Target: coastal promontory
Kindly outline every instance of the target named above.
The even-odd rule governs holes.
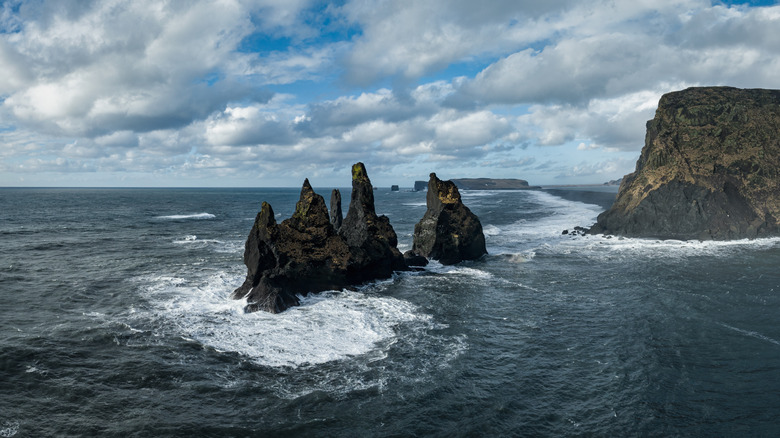
[[[600,215],[589,233],[673,239],[719,240],[760,237],[779,234],[780,206],[780,90],[742,89],[727,87],[697,87],[662,95],[654,118],[648,122],[645,143],[634,172],[623,177],[616,201],[611,208]]]
[[[536,186],[530,186],[528,181],[522,179],[504,178],[460,178],[451,180],[459,189],[464,190],[518,190],[539,189],[542,187]]]

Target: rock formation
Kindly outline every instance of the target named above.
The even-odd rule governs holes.
[[[666,94],[661,99],[654,119],[648,122],[645,143],[634,172],[623,178],[616,201],[610,209],[601,214],[590,232],[630,236],[684,239],[725,239],[750,238],[778,234],[778,220],[780,216],[780,90],[740,89],[725,87],[702,87]]]
[[[403,270],[407,268],[402,255],[397,248],[397,236],[386,215],[378,216],[375,211],[373,188],[362,162],[352,166],[352,190],[351,199],[347,214],[343,221],[338,233],[346,242],[350,249],[351,255],[348,266],[348,278],[351,283],[356,284],[376,278],[389,278],[394,270]]]
[[[353,166],[353,194],[348,213],[338,233],[331,222],[324,199],[313,191],[307,179],[304,183],[292,218],[277,224],[271,206],[264,201],[245,244],[244,261],[248,269],[246,280],[232,295],[234,299],[247,298],[247,311],[263,310],[276,313],[299,303],[297,296],[327,290],[337,290],[371,280],[391,277],[393,270],[407,269],[402,256],[396,247],[398,239],[386,216],[378,217],[375,212],[372,187],[362,162]],[[340,194],[333,193],[332,199],[340,204]],[[340,212],[340,206],[331,205],[332,210]]]
[[[427,200],[427,210],[420,222],[415,225],[412,252],[417,255],[438,260],[443,264],[453,264],[465,260],[471,260],[479,258],[487,253],[483,231],[479,219],[463,204],[458,189],[452,181],[442,181],[436,177],[435,173],[431,173],[428,185]]]
[[[341,200],[341,195],[339,189],[333,189],[331,194],[330,207],[330,219],[331,223],[336,231],[338,231],[343,221],[342,205]]]

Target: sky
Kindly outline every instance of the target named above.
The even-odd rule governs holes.
[[[662,94],[692,86],[725,85],[746,88],[780,88],[780,8],[775,1],[727,2],[704,0],[348,0],[337,2],[302,0],[102,0],[0,0],[0,186],[177,187],[298,187],[306,177],[316,186],[350,186],[350,165],[362,160],[375,186],[397,184],[405,188],[435,172],[443,179],[469,177],[521,178],[538,185],[603,183],[633,171],[644,141],[646,121],[652,118]]]

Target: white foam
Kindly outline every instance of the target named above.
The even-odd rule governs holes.
[[[501,229],[498,227],[494,225],[489,224],[484,226],[483,227],[483,234],[486,236],[493,236],[498,235],[501,233]]]
[[[493,277],[493,274],[480,269],[459,265],[443,265],[439,262],[435,260],[430,260],[426,270],[440,274],[456,276],[469,277],[477,279],[488,279]]]
[[[395,336],[395,326],[411,322],[429,324],[431,316],[419,313],[413,304],[393,298],[351,291],[327,292],[303,298],[301,305],[275,315],[264,312],[244,313],[245,300],[231,300],[228,295],[243,279],[242,273],[237,269],[234,273],[220,272],[209,275],[205,282],[189,281],[173,276],[144,277],[138,280],[147,285],[144,290],[154,307],[151,311],[153,319],[166,321],[162,326],[173,326],[180,337],[191,340],[220,352],[238,353],[261,365],[276,367],[296,367],[340,360],[370,353]]]
[[[201,220],[214,219],[216,216],[213,214],[207,213],[202,213],[189,214],[173,215],[169,215],[157,216],[156,219],[169,220]]]
[[[18,433],[20,425],[19,421],[3,421],[2,425],[0,425],[0,437],[13,437]]]
[[[538,253],[557,255],[568,255],[573,254],[600,259],[643,257],[653,258],[686,257],[705,255],[716,256],[726,256],[745,249],[768,249],[780,246],[780,238],[747,239],[727,241],[686,241],[614,237],[599,235],[577,236],[561,234],[563,230],[570,230],[576,226],[589,227],[596,222],[596,218],[603,209],[596,205],[567,200],[543,191],[529,191],[524,194],[529,197],[529,201],[540,206],[534,213],[546,212],[545,216],[530,220],[521,220],[514,223],[500,226],[488,225],[484,228],[486,232],[489,254],[515,254],[520,256],[517,261],[530,260]]]
[[[463,198],[488,197],[497,195],[497,194],[502,193],[519,192],[515,190],[506,190],[508,191],[500,190],[501,191],[493,190],[459,190],[462,199]]]
[[[183,238],[171,242],[175,244],[185,246],[186,248],[197,249],[209,247],[213,248],[214,251],[220,253],[233,253],[240,252],[243,246],[242,241],[224,241],[216,239],[199,239],[194,235],[188,235]]]
[[[403,203],[401,204],[405,206],[416,207],[426,207],[427,205],[428,204],[424,201],[419,201],[421,202],[413,202]]]
[[[582,236],[572,239],[560,241],[556,248],[572,251],[577,251],[589,256],[601,258],[618,258],[641,257],[654,259],[659,258],[682,258],[698,256],[729,256],[744,250],[762,250],[780,247],[780,238],[746,239],[726,241],[687,241],[616,237],[598,235],[594,236]]]

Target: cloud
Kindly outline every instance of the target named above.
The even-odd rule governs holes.
[[[531,107],[528,114],[518,117],[518,123],[521,128],[537,145],[556,146],[575,141],[587,141],[590,145],[587,149],[605,148],[621,150],[640,150],[644,144],[645,127],[646,121],[652,119],[663,91],[659,90],[646,90],[608,99],[593,99],[584,107],[573,105],[536,105]],[[664,85],[662,89],[675,89],[686,88],[684,83],[674,85]]]
[[[221,66],[233,56],[233,49],[252,28],[239,3],[228,1],[217,4],[202,2],[184,8],[182,3],[133,2],[99,2],[70,9],[45,2],[38,5],[33,16],[33,6],[20,8],[20,16],[32,16],[17,33],[5,34],[0,45],[0,56],[13,74],[1,86],[7,96],[2,104],[20,124],[51,134],[91,137],[105,135],[118,130],[147,131],[182,127],[225,107],[226,103],[238,99],[266,101],[271,95],[235,78],[225,78]]]
[[[565,0],[541,2],[533,1],[512,1],[506,0],[478,3],[462,0],[453,1],[431,0],[408,2],[397,0],[376,1],[352,1],[343,7],[342,12],[348,20],[359,25],[363,31],[345,60],[348,81],[358,84],[365,85],[383,77],[396,76],[409,81],[432,73],[453,63],[467,61],[476,57],[494,56],[520,44],[533,42],[547,37],[554,30],[548,26],[537,24],[543,17],[557,13],[574,2]]]
[[[261,107],[255,105],[244,107],[227,107],[224,112],[214,115],[207,121],[205,137],[210,144],[215,145],[241,146],[263,144],[279,145],[292,144],[293,137],[289,123],[279,119],[275,112],[264,112]]]
[[[436,167],[463,173],[513,175],[513,169],[545,177],[575,180],[619,171],[643,145],[646,124],[663,93],[696,85],[780,88],[780,41],[775,36],[780,20],[780,7],[714,6],[708,0],[663,0],[631,2],[560,0],[546,2],[501,0],[481,4],[465,0],[378,1],[354,0],[328,4],[306,0],[240,0],[172,2],[137,1],[13,0],[0,4],[0,168],[5,172],[103,173],[147,174],[162,178],[205,178],[223,185],[235,180],[248,185],[261,176],[278,185],[303,176],[329,176],[357,160],[366,161],[387,175],[426,173]],[[0,174],[0,184],[11,181]]]
[[[726,84],[749,87],[757,82],[780,88],[780,78],[774,73],[779,65],[780,45],[773,36],[773,29],[780,24],[780,7],[754,9],[748,12],[717,6],[691,15],[670,9],[655,10],[656,19],[643,22],[614,23],[614,17],[605,17],[604,27],[591,34],[581,27],[540,50],[527,48],[504,56],[484,69],[472,79],[462,81],[458,90],[448,100],[448,104],[460,107],[496,104],[566,104],[584,106],[594,99],[610,99],[642,90],[658,89],[661,85],[684,82],[694,84]],[[638,13],[649,13],[639,8]]]

